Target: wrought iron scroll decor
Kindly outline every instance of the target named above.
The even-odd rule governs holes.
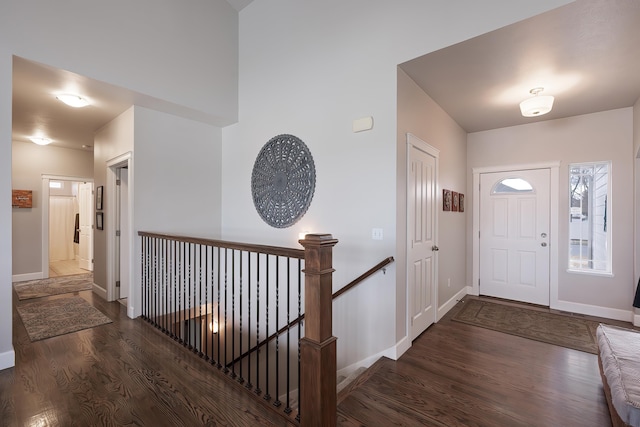
[[[312,156],[305,143],[294,135],[284,134],[272,138],[262,148],[256,159],[252,173],[251,186],[253,201],[257,212],[266,223],[277,228],[286,228],[297,222],[306,212],[311,202],[315,188],[315,168]]]

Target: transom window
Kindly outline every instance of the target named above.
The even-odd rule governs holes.
[[[611,273],[610,188],[609,174],[611,167],[609,162],[600,162],[596,163],[569,164],[569,199],[570,203],[569,212],[569,270],[597,273]]]
[[[521,178],[505,178],[494,185],[492,190],[492,194],[526,193],[529,192],[531,193],[534,191],[532,185],[527,181]]]

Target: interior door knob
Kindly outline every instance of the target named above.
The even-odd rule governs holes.
[[[431,249],[433,250],[431,251],[439,251],[439,247],[435,245],[433,245]]]
[[[542,247],[546,247],[547,245],[547,243],[546,242],[542,242],[541,245]]]

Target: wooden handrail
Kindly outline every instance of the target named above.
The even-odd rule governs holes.
[[[334,300],[354,287],[375,273],[394,261],[394,258],[390,256],[385,259],[355,279],[332,295],[332,300]],[[303,314],[268,337],[260,342],[255,346],[230,362],[225,366],[229,367],[240,361],[274,339],[278,336],[297,324],[303,320],[306,314]]]
[[[268,254],[298,259],[304,259],[304,250],[300,249],[272,246],[252,244],[194,237],[174,235],[139,231],[137,235],[148,237],[177,241],[181,242],[198,244],[238,250],[243,251]]]

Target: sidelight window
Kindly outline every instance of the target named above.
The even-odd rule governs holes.
[[[610,171],[611,167],[609,162],[600,162],[596,163],[569,164],[569,271],[611,274],[611,264],[611,246]]]

